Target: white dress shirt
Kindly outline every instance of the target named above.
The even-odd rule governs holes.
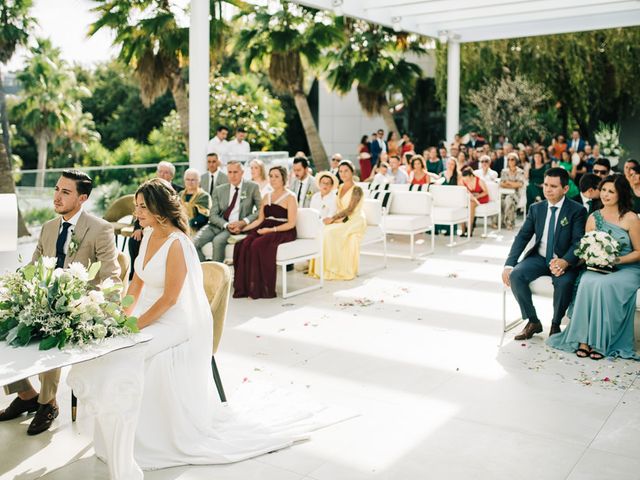
[[[546,257],[547,243],[549,231],[549,225],[551,217],[552,212],[550,207],[557,207],[556,214],[556,225],[553,225],[555,229],[559,220],[560,222],[560,212],[565,199],[564,195],[561,200],[556,204],[552,206],[549,202],[545,220],[545,224],[541,240],[539,246],[538,251],[539,255],[544,258]]]
[[[311,198],[310,207],[319,211],[322,219],[332,217],[336,214],[337,210],[337,195],[336,190],[331,190],[327,195],[323,197],[320,191],[316,192]]]
[[[227,153],[230,159],[239,160],[241,161],[248,160],[247,156],[250,154],[250,146],[248,142],[244,140],[239,142],[235,139],[227,143]]]
[[[311,176],[307,175],[304,180],[298,180],[299,183],[296,188],[294,192],[295,197],[299,204],[303,204],[308,190],[309,189]]]
[[[64,222],[70,223],[71,225],[68,230],[66,241],[64,247],[64,251],[65,255],[67,255],[70,242],[71,242],[72,236],[75,229],[80,216],[82,213],[82,206],[79,211],[72,217],[68,220],[64,220],[62,217],[59,230],[58,235],[62,232]]]
[[[209,141],[208,146],[207,153],[217,153],[222,163],[226,163],[227,159],[228,150],[228,146],[229,142],[226,140],[222,140],[216,135]]]
[[[580,195],[584,208],[589,212],[589,202],[593,203],[593,200],[587,197],[581,192]]]
[[[477,177],[486,182],[498,182],[498,173],[492,169],[488,169],[485,175],[483,168],[480,168],[476,170],[475,169],[474,173]]]
[[[233,210],[230,212],[229,217],[225,226],[231,223],[239,221],[240,209],[243,182],[242,180],[238,186],[238,197],[234,206]],[[231,204],[236,188],[233,184],[229,184],[230,187],[229,192],[229,196],[228,200],[227,207]],[[247,219],[243,219],[247,224]]]

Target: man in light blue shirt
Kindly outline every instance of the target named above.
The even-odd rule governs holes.
[[[390,169],[387,175],[391,183],[396,184],[408,184],[409,180],[407,173],[402,169],[400,167],[401,162],[399,157],[395,155],[389,157],[389,163]]]

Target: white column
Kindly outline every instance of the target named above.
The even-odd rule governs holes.
[[[460,44],[458,40],[450,38],[448,42],[447,83],[447,100],[446,123],[446,138],[450,144],[453,140],[455,135],[459,130],[460,81]]]
[[[209,18],[209,0],[191,0],[189,40],[189,161],[190,167],[196,168],[202,172],[206,171],[206,150],[209,137]]]

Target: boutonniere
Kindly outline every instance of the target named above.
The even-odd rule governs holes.
[[[240,195],[240,201],[242,201],[246,199],[247,197],[246,192],[242,192]]]
[[[568,221],[568,220],[566,216],[562,218],[560,222],[561,226],[563,226],[563,227],[567,226],[569,222]]]
[[[68,255],[71,256],[75,254],[78,251],[79,247],[79,242],[77,238],[76,238],[74,234],[72,234],[68,247]]]
[[[309,189],[310,190],[307,190],[306,194],[306,198],[311,198],[313,196],[313,192]]]

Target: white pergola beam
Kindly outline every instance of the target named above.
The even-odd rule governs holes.
[[[206,171],[206,151],[209,138],[209,27],[210,18],[209,0],[191,0],[189,38],[189,164],[191,168],[195,168],[202,172]]]

